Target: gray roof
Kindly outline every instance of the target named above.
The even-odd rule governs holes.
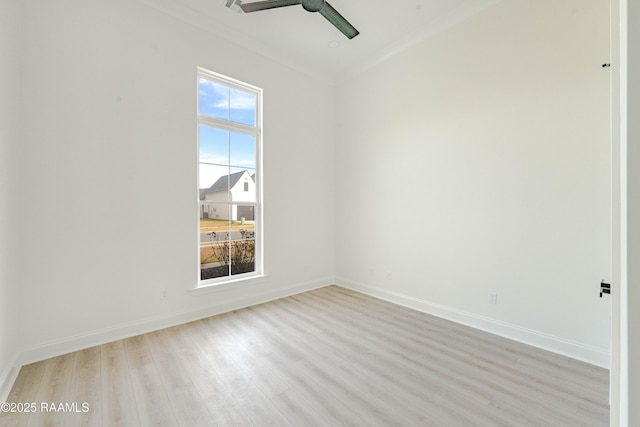
[[[226,191],[234,187],[243,174],[248,171],[244,170],[244,171],[237,172],[232,174],[220,177],[212,186],[202,192],[205,194],[210,193],[224,191]],[[201,192],[201,196],[203,195]]]

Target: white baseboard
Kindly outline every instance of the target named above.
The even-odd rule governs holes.
[[[20,353],[15,363],[17,371],[23,365],[40,361],[53,357],[118,340],[170,327],[235,310],[323,287],[333,284],[333,278],[320,279],[322,280],[313,281],[259,293],[254,292],[246,297],[196,310],[181,312],[177,312],[94,331],[84,334],[69,337],[24,349]],[[13,380],[8,383],[13,385]]]
[[[610,356],[608,352],[576,342],[465,312],[386,290],[373,287],[342,278],[327,278],[279,289],[253,294],[247,297],[192,311],[178,312],[103,329],[84,334],[64,338],[28,348],[18,353],[11,364],[0,374],[0,402],[5,401],[13,385],[22,365],[36,362],[71,352],[142,334],[235,310],[335,284],[381,299],[517,341],[609,369]]]
[[[610,365],[610,353],[601,349],[563,338],[547,334],[515,325],[455,309],[398,293],[374,287],[343,278],[336,278],[336,284],[374,297],[468,326],[516,341],[556,353],[601,367],[609,369]]]
[[[18,361],[18,356],[16,355],[13,359],[1,373],[0,371],[0,403],[6,402],[11,389],[16,379],[19,372]]]

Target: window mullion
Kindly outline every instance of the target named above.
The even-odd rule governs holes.
[[[246,134],[255,135],[259,135],[259,129],[255,126],[251,126],[227,120],[209,116],[205,115],[198,115],[198,120],[200,124],[204,125],[218,128],[224,130],[238,132]]]

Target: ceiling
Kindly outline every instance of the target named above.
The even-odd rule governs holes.
[[[238,7],[226,8],[227,0],[140,0],[145,4],[154,7],[215,34],[233,41],[244,47],[268,56],[275,60],[330,83],[344,80],[426,38],[476,13],[499,0],[331,0],[330,4],[360,31],[360,35],[350,41],[318,13],[309,13],[300,6],[292,6],[251,13],[242,13]],[[243,0],[247,4],[257,0]]]

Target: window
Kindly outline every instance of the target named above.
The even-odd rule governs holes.
[[[200,285],[213,284],[239,278],[262,275],[261,230],[261,170],[260,166],[261,152],[261,89],[234,80],[203,69],[198,69],[198,164],[199,226],[198,233]]]

